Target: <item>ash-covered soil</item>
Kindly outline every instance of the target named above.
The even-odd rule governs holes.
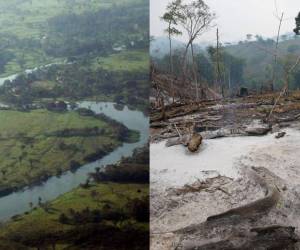
[[[174,249],[298,249],[298,238],[300,234],[300,159],[298,155],[300,147],[300,125],[296,122],[289,124],[289,128],[283,128],[279,131],[287,132],[282,138],[276,139],[277,132],[261,136],[228,137],[209,140],[205,140],[199,151],[195,154],[190,154],[182,145],[166,148],[163,142],[151,145],[151,249],[155,250]],[[206,220],[210,217],[226,212],[222,216]]]

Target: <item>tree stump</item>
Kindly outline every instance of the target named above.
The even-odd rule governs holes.
[[[188,143],[188,148],[190,152],[196,152],[199,148],[202,142],[202,138],[203,139],[201,135],[196,133],[194,133]]]

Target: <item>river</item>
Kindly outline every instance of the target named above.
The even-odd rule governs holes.
[[[55,62],[57,63],[52,63],[45,65],[33,68],[34,69],[26,69],[23,73],[23,74],[27,75],[31,73],[35,72],[41,69],[46,69],[52,66],[53,65],[71,64],[74,62]],[[18,73],[5,77],[0,77],[0,86],[3,85],[6,80],[12,81],[16,79],[18,76],[22,74],[22,73]]]
[[[12,216],[20,214],[30,210],[30,202],[37,206],[40,196],[43,202],[52,200],[56,198],[60,195],[70,191],[86,181],[89,173],[95,170],[96,167],[112,164],[118,162],[123,157],[131,156],[134,150],[135,149],[144,145],[148,140],[148,130],[149,126],[148,119],[142,112],[130,110],[126,105],[123,110],[116,109],[114,103],[92,102],[85,101],[78,103],[78,107],[88,108],[98,114],[103,113],[113,119],[123,124],[130,129],[135,130],[140,132],[140,140],[136,143],[125,143],[101,159],[92,163],[87,164],[78,169],[75,173],[69,171],[58,177],[52,177],[42,184],[31,188],[27,188],[22,190],[0,198],[0,221],[5,221],[11,218]]]

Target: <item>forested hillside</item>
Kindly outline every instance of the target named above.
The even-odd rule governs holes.
[[[36,0],[8,1],[1,1],[0,5],[0,9],[3,10],[0,17],[0,41],[1,47],[0,74],[5,75],[19,73],[23,70],[56,61],[75,56],[80,56],[86,54],[108,55],[118,47],[125,46],[131,49],[144,48],[148,41],[148,35],[144,28],[148,26],[148,20],[144,13],[146,13],[148,7],[144,0],[112,1],[53,0],[40,1]]]
[[[147,104],[148,76],[148,16],[148,5],[146,0],[117,1],[113,2],[107,1],[86,1],[54,0],[41,3],[38,1],[18,1],[16,5],[3,3],[2,8],[7,9],[7,13],[0,18],[3,24],[0,28],[0,43],[2,47],[0,54],[0,75],[5,76],[22,73],[12,79],[7,78],[0,90],[0,97],[2,101],[19,105],[25,105],[35,101],[41,101],[41,98],[67,98],[72,100],[80,98],[85,98],[118,102],[124,104],[128,104],[136,108],[145,109]],[[25,70],[27,74],[22,74]]]
[[[272,72],[274,65],[274,59],[276,39],[267,39],[257,36],[256,39],[241,41],[235,44],[224,43],[221,47],[220,52],[220,67],[223,84],[229,88],[236,89],[243,86],[255,90],[260,91],[262,87],[267,89],[272,79]],[[284,70],[295,61],[297,56],[300,52],[300,39],[297,37],[283,35],[279,42],[278,49],[278,63],[276,67],[277,76],[277,80],[274,87],[278,89],[282,87],[284,79]],[[217,68],[216,49],[213,44],[205,48],[196,50],[196,61],[199,80],[212,86],[216,80]],[[167,46],[167,39],[164,44],[160,37],[157,41],[153,41],[151,47],[151,55],[152,61],[160,70],[169,71],[169,50]],[[175,70],[179,75],[182,70],[182,52],[184,48],[184,44],[174,40],[173,62]],[[300,87],[300,70],[298,67],[293,73],[289,88],[296,89]]]

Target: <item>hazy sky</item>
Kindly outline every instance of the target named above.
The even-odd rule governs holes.
[[[220,31],[220,37],[223,42],[230,42],[245,39],[247,33],[261,35],[265,37],[272,37],[276,36],[279,22],[275,17],[276,11],[276,7],[275,0],[204,0],[216,14],[217,18],[215,22]],[[277,7],[279,14],[284,11],[285,20],[282,26],[282,33],[292,32],[295,27],[295,18],[300,10],[300,0],[277,0]],[[150,31],[153,36],[163,36],[163,31],[166,27],[164,23],[160,21],[159,17],[163,15],[166,6],[171,0],[150,0],[150,10],[151,26]],[[201,36],[197,41],[204,42],[214,42],[215,38],[216,28]]]

